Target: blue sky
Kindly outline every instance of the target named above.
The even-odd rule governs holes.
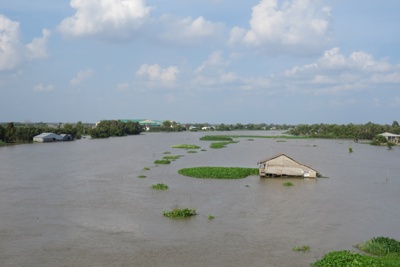
[[[245,0],[230,1],[224,0],[59,0],[55,1],[41,0],[0,0],[0,121],[39,122],[95,122],[102,119],[124,119],[131,118],[173,120],[180,122],[309,124],[314,123],[363,124],[369,122],[388,124],[400,119],[400,1],[356,0],[341,1],[327,0],[263,0],[259,1]]]

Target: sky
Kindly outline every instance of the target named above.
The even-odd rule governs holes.
[[[324,123],[335,124],[364,124],[370,122],[389,125],[400,118],[400,0],[346,0],[258,0],[171,0],[167,1],[153,0],[0,0],[0,122],[94,122],[106,119],[138,119],[171,120],[183,123],[249,123],[304,124]]]

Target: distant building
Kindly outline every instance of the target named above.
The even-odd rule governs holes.
[[[148,130],[153,127],[160,127],[163,123],[163,121],[159,120],[140,119],[123,119],[119,121],[126,123],[128,122],[132,122],[139,123],[144,129]]]
[[[36,142],[47,142],[66,141],[70,141],[74,140],[73,136],[69,134],[63,134],[59,135],[54,133],[43,133],[33,137],[33,141]]]
[[[312,168],[300,163],[284,154],[280,154],[275,156],[258,162],[259,168],[259,175],[266,177],[297,177],[312,178],[316,178],[318,174],[316,170]]]
[[[400,135],[392,134],[393,133],[384,132],[386,133],[378,134],[385,137],[387,141],[397,144],[400,144]]]

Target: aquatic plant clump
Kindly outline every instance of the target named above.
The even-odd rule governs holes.
[[[357,245],[358,248],[363,251],[374,255],[381,256],[387,255],[390,254],[395,254],[399,256],[400,256],[400,242],[394,239],[387,237],[376,237],[361,243]],[[400,263],[399,261],[399,265],[400,267]]]
[[[307,245],[302,245],[300,246],[295,246],[293,249],[293,251],[300,252],[306,252],[311,250],[311,247]]]
[[[167,155],[169,156],[164,156],[163,159],[170,160],[175,160],[180,158],[181,157],[183,156],[181,155]]]
[[[179,145],[175,145],[171,147],[173,148],[188,149],[199,149],[200,147],[196,145],[188,144],[177,144]]]
[[[381,265],[381,261],[377,258],[348,251],[335,251],[327,253],[323,257],[323,258],[311,264],[311,266],[316,267],[344,267],[342,266],[351,267],[374,267],[387,266],[385,265]]]
[[[170,164],[171,162],[172,161],[165,159],[161,159],[163,160],[156,160],[155,159],[154,164]]]
[[[287,187],[293,186],[295,185],[291,182],[284,182],[283,185]]]
[[[202,137],[201,136],[200,140],[205,141],[232,141],[232,138],[227,136],[221,135],[206,135]]]
[[[237,141],[228,141],[226,142],[215,142],[210,144],[210,148],[214,149],[218,149],[226,147],[227,145],[233,143],[237,143]]]
[[[190,217],[196,215],[197,215],[196,210],[197,209],[181,208],[183,209],[177,208],[174,209],[170,211],[164,211],[163,214],[165,217],[176,218],[181,218]]]
[[[254,175],[258,175],[258,168],[251,168],[229,167],[192,167],[194,168],[189,168],[179,169],[178,173],[183,175],[196,178],[217,179],[239,179],[244,178],[248,176]]]
[[[168,185],[161,183],[156,183],[158,184],[154,184],[151,186],[153,189],[160,190],[167,190],[169,188]]]
[[[400,242],[394,239],[386,237],[376,237],[361,243],[356,247],[365,252],[373,255],[373,256],[347,251],[333,251],[324,255],[323,258],[311,264],[311,266],[318,267],[340,267],[344,266],[351,267],[396,267],[400,266]]]

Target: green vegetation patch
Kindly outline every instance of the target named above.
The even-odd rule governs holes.
[[[184,155],[170,155],[168,156],[164,156],[163,159],[170,160],[174,160],[178,159]]]
[[[155,159],[154,164],[170,164],[171,162],[172,161],[165,159],[161,159],[163,160],[156,160]]]
[[[200,138],[200,140],[211,141],[232,141],[234,137],[235,138],[248,138],[253,139],[258,138],[277,139],[311,139],[313,138],[308,136],[288,135],[269,135],[265,136],[259,135],[207,135]]]
[[[251,175],[258,175],[258,168],[251,168],[229,167],[192,167],[194,168],[189,168],[179,169],[178,173],[183,175],[196,178],[217,179],[239,179],[244,178]]]
[[[380,265],[379,259],[373,257],[352,252],[348,251],[334,251],[328,253],[323,256],[323,258],[311,264],[311,266],[318,267],[344,267],[342,266],[351,267],[371,267],[386,266],[384,265]]]
[[[376,237],[361,243],[357,245],[358,248],[363,251],[374,255],[381,256],[382,256],[390,254],[395,254],[399,256],[400,256],[400,242],[394,239],[387,237]],[[400,263],[399,261],[399,265],[400,267]]]
[[[173,210],[169,211],[164,211],[163,214],[165,217],[176,218],[184,218],[192,216],[197,215],[196,210],[197,209],[181,208],[174,208]]]
[[[361,243],[356,247],[365,252],[373,255],[366,255],[348,251],[333,251],[324,255],[323,258],[311,264],[311,266],[318,267],[340,267],[344,266],[349,267],[396,267],[400,266],[400,242],[394,239],[386,237],[376,237]]]
[[[179,145],[175,145],[171,147],[173,148],[188,149],[199,149],[200,147],[196,145],[190,144],[177,144]]]
[[[307,245],[302,245],[300,246],[295,246],[293,249],[293,251],[300,252],[307,252],[311,250],[311,247]]]
[[[139,175],[138,178],[146,178],[146,176],[144,175]]]
[[[218,149],[226,147],[227,145],[233,143],[237,143],[237,141],[228,141],[226,142],[215,142],[210,144],[210,148],[214,149]]]
[[[161,183],[156,183],[158,184],[154,184],[151,186],[153,189],[160,190],[167,190],[169,188],[168,185]]]
[[[201,136],[200,140],[205,141],[233,141],[233,139],[231,137],[223,135],[206,135],[202,137]]]
[[[295,185],[291,182],[284,182],[283,184],[284,186],[289,187],[290,187]]]

